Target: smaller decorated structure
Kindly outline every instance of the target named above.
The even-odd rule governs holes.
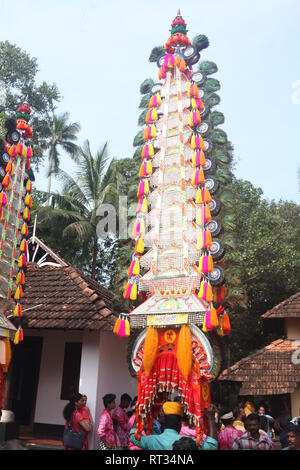
[[[34,132],[29,124],[31,110],[26,99],[16,112],[16,119],[6,119],[5,124],[6,131],[5,142],[0,141],[0,352],[0,410],[2,406],[2,387],[4,375],[7,371],[11,356],[9,339],[13,339],[16,345],[23,340],[22,317],[22,307],[21,303],[25,284],[25,277],[28,228],[27,224],[30,219],[31,198],[32,186],[28,174],[30,167],[30,162],[33,152],[30,142]],[[8,320],[6,315],[9,310],[13,311],[14,322],[17,328]]]

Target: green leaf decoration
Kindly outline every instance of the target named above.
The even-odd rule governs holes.
[[[148,93],[142,97],[141,102],[140,100],[139,108],[142,109],[148,108],[149,103],[151,96],[151,95],[152,94]]]
[[[224,114],[218,111],[214,111],[210,113],[209,118],[210,122],[215,126],[217,126],[223,124],[225,120]]]
[[[135,137],[133,142],[133,146],[136,147],[142,145],[143,145],[144,141],[143,136],[143,130],[142,130],[138,132]]]
[[[139,159],[141,158],[141,154],[143,146],[138,146],[135,151],[133,155],[133,159]]]
[[[207,79],[202,86],[208,93],[215,92],[219,90],[221,88],[219,80],[212,78],[207,78]]]
[[[198,68],[199,70],[200,71],[208,75],[215,73],[218,71],[218,67],[217,66],[214,62],[210,61],[204,61],[200,63]]]
[[[220,129],[217,129],[213,131],[212,135],[212,139],[214,143],[220,144],[224,144],[226,143],[228,139],[227,140],[227,135],[224,131]]]
[[[143,95],[149,93],[151,93],[151,89],[154,84],[154,81],[151,79],[145,79],[143,83],[140,86],[140,93]]]
[[[228,234],[224,234],[222,237],[222,241],[224,244],[224,246],[229,247],[233,249],[237,248],[236,247],[236,240],[234,236],[235,235]]]
[[[217,94],[213,93],[204,98],[204,100],[207,105],[211,107],[215,106],[219,104],[221,100],[219,96]]]
[[[222,168],[218,168],[215,173],[215,176],[218,182],[222,184],[227,184],[231,182],[232,180],[232,176],[231,172],[226,169]]]
[[[140,115],[138,119],[138,124],[139,126],[143,126],[145,123],[146,116],[148,111],[148,109],[145,109]]]
[[[151,52],[148,60],[150,61],[148,62],[156,62],[161,56],[165,54],[165,51],[163,46],[156,46],[158,47],[154,47]]]
[[[209,41],[206,35],[198,35],[194,37],[192,41],[192,45],[197,48],[198,52],[208,47],[209,45]]]
[[[229,153],[225,153],[225,151],[220,149],[213,148],[212,153],[213,151],[213,156],[216,161],[217,162],[223,164],[229,164],[231,161],[231,156]]]
[[[223,219],[223,224],[224,230],[235,230],[236,228],[236,226],[234,222],[234,216],[231,214],[226,214]]]
[[[233,196],[232,192],[228,190],[223,190],[219,197],[220,202],[226,207],[232,207],[232,206],[234,202]]]

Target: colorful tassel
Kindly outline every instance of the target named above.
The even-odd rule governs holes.
[[[27,193],[24,199],[24,204],[30,208],[32,207],[32,199],[30,195],[30,194]]]
[[[23,285],[21,286],[25,285],[25,275],[23,271],[19,271],[17,274],[16,279],[16,285]]]
[[[211,255],[202,255],[200,258],[199,263],[198,272],[206,274],[213,271],[213,260]]]
[[[22,239],[20,245],[20,252],[23,253],[27,251],[27,243],[25,239]]]
[[[148,162],[143,162],[140,167],[139,176],[139,178],[141,178],[149,176],[152,174],[152,165],[151,161],[146,161]]]
[[[25,268],[27,263],[26,256],[23,254],[19,256],[18,261],[18,266],[19,268],[23,268],[23,269]]]
[[[189,121],[189,126],[192,127],[193,127],[201,123],[201,118],[199,110],[198,109],[190,112]]]
[[[190,145],[193,150],[197,148],[201,148],[204,152],[205,150],[205,146],[203,138],[201,135],[192,134],[190,142]]]
[[[189,97],[198,97],[199,95],[199,91],[198,87],[196,83],[189,83],[188,86],[187,92]]]
[[[0,196],[0,205],[5,206],[7,203],[7,197],[5,192],[3,191],[1,191]]]
[[[149,103],[149,108],[155,108],[160,106],[162,101],[161,102],[161,97],[159,93],[154,94],[156,95],[151,96]]]
[[[153,139],[155,139],[157,135],[155,124],[154,126],[153,124],[146,127],[143,133],[143,138],[145,141]]]
[[[114,334],[118,334],[118,332],[120,328],[121,321],[120,317],[116,320],[115,325],[113,331]]]
[[[14,339],[14,344],[16,345],[23,341],[23,329],[20,327],[19,327],[15,334]]]
[[[146,123],[149,124],[153,122],[157,121],[158,117],[157,110],[156,108],[152,108],[147,112],[146,117]]]
[[[155,362],[156,356],[157,356],[158,342],[158,332],[156,328],[152,327],[148,327],[147,329],[144,346],[143,364],[146,375],[147,376],[149,376]]]
[[[204,320],[203,327],[202,326],[203,331],[210,331],[214,329],[219,326],[219,321],[216,313],[216,309],[212,307],[210,309],[206,311]]]
[[[151,143],[144,145],[141,154],[142,158],[152,158],[154,155],[154,151],[153,144]]]
[[[231,330],[231,328],[229,316],[227,313],[228,312],[225,312],[221,320],[222,324],[222,328],[224,335],[230,334]]]
[[[11,176],[7,173],[6,173],[2,181],[2,187],[4,188],[8,188],[11,180],[10,177]]]
[[[135,246],[134,251],[135,254],[139,254],[140,255],[144,253],[144,242],[143,238],[139,238],[136,242]]]
[[[197,204],[203,204],[211,202],[212,200],[209,190],[206,188],[199,188],[197,191],[195,202]]]
[[[195,169],[193,173],[191,183],[193,187],[200,185],[202,185],[205,183],[205,179],[204,172],[202,168],[198,169]]]
[[[30,180],[28,180],[25,187],[27,193],[28,191],[31,195],[32,191],[32,184]]]
[[[207,230],[201,230],[198,235],[197,242],[197,249],[205,249],[211,247],[212,243],[212,239],[211,232]]]
[[[149,193],[149,184],[147,179],[145,180],[141,180],[139,184],[137,193],[137,197],[140,197],[144,195],[148,195]]]
[[[212,288],[211,284],[205,280],[202,280],[200,285],[200,289],[198,295],[198,297],[204,300],[209,303],[211,303],[213,299],[213,295]]]
[[[182,58],[180,62],[179,68],[180,72],[184,72],[186,69],[186,63],[184,59]]]
[[[192,352],[191,337],[191,333],[190,329],[188,325],[183,325],[180,330],[178,337],[177,352],[177,358],[178,366],[185,380],[187,381],[192,369]]]
[[[22,225],[21,230],[21,234],[25,237],[29,236],[28,235],[28,227],[26,223],[24,222]]]
[[[139,213],[147,213],[148,207],[148,202],[147,198],[142,196],[139,200],[137,205],[136,212]]]
[[[20,303],[17,303],[14,308],[14,309],[13,313],[14,317],[22,317],[23,313],[22,315],[22,307]]]
[[[139,259],[134,259],[131,263],[130,268],[129,266],[128,274],[130,277],[133,276],[138,276],[140,272],[140,266]]]
[[[196,216],[196,223],[199,225],[204,225],[212,219],[209,206],[206,204],[199,209],[198,210]]]
[[[141,235],[145,233],[145,223],[143,219],[137,219],[134,223],[132,231],[132,238],[134,239]]]
[[[192,166],[195,167],[200,166],[205,167],[206,163],[205,155],[203,151],[202,150],[198,150],[194,152],[192,158]]]
[[[130,324],[128,318],[126,318],[125,321],[125,337],[129,337],[130,335]]]
[[[14,299],[17,301],[21,299],[23,296],[23,290],[21,285],[17,285],[19,286],[17,287],[14,295]]]
[[[25,221],[29,221],[30,219],[30,212],[27,206],[24,209],[23,214],[23,218]]]
[[[217,287],[213,289],[213,301],[216,303],[221,303],[225,300],[226,292],[226,287],[224,284],[221,286]]]

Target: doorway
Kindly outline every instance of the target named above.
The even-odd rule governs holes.
[[[12,408],[15,414],[15,419],[21,426],[21,432],[33,433],[34,417],[38,386],[43,341],[43,337],[35,337],[25,336],[23,342],[16,347],[14,351],[15,357],[15,367],[14,374],[15,378],[12,396]]]

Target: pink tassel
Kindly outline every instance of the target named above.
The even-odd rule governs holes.
[[[123,337],[125,336],[125,320],[123,319],[121,319],[121,322],[118,334],[118,336],[122,338]]]

